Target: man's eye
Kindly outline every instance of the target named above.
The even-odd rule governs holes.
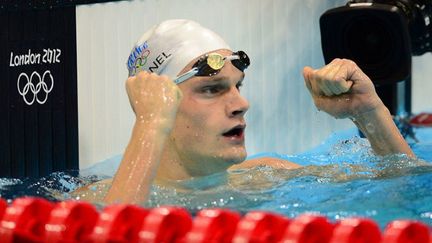
[[[221,91],[222,89],[222,87],[218,86],[205,86],[207,87],[203,87],[201,91],[204,93],[209,94],[215,94]]]

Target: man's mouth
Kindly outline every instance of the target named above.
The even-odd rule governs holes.
[[[224,133],[222,135],[226,137],[243,137],[245,128],[247,126],[243,125],[239,125],[237,126],[236,126]]]

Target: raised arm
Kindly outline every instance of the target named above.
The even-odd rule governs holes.
[[[372,82],[360,69],[353,61],[345,59],[336,59],[327,65],[319,69],[314,70],[310,67],[304,67],[303,72],[306,85],[311,94],[315,104],[319,110],[322,110],[337,118],[350,118],[369,140],[374,151],[379,155],[385,155],[401,153],[414,157],[414,154],[400,133],[393,121],[390,113],[376,93]]]
[[[135,113],[136,118],[130,141],[127,147],[120,165],[115,175],[110,189],[105,198],[105,203],[139,203],[143,202],[147,199],[152,182],[156,175],[163,151],[165,142],[174,124],[176,113],[182,97],[181,91],[174,82],[167,77],[145,72],[140,72],[137,76],[128,78],[126,82],[126,88],[131,106]]]

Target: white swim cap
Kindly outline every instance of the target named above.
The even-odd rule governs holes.
[[[176,19],[174,20],[168,20],[154,26],[141,37],[132,50],[127,62],[127,66],[129,71],[129,76],[132,76],[142,70],[166,75],[173,79],[177,76],[182,69],[192,60],[206,53],[220,49],[230,49],[227,43],[218,35],[212,31],[203,27],[199,24],[190,20]]]

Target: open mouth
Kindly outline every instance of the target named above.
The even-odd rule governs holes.
[[[228,137],[239,137],[243,136],[244,130],[245,130],[245,126],[243,125],[239,125],[222,134],[223,136]]]

